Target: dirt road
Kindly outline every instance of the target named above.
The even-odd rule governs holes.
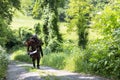
[[[7,74],[7,80],[108,80],[97,76],[92,76],[84,74],[74,73],[73,73],[66,71],[62,70],[58,70],[48,67],[41,66],[40,69],[34,69],[32,68],[32,64],[17,62],[13,62],[13,61],[9,64]]]

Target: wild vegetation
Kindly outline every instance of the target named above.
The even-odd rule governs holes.
[[[119,80],[120,78],[120,38],[119,40],[120,34],[120,27],[119,29],[120,23],[120,1],[118,0],[26,0],[28,1],[22,0],[1,0],[0,3],[0,14],[0,28],[0,45],[10,53],[12,52],[12,57],[10,57],[14,60],[18,60],[27,62],[31,62],[31,60],[27,54],[25,45],[23,44],[25,40],[35,33],[43,40],[44,44],[43,46],[44,56],[42,59],[41,64],[44,65],[49,66],[60,69],[64,69],[69,70],[75,72],[80,72],[94,74],[99,75],[115,80]],[[3,63],[7,64],[4,66],[7,66],[8,62],[8,60],[6,56],[8,54],[5,52],[0,52],[0,66],[0,68]],[[0,74],[0,78],[5,76],[5,72],[4,74]],[[4,70],[7,68],[3,66],[0,70]],[[4,61],[1,58],[5,57],[4,56],[6,57]],[[5,6],[4,4],[9,4]],[[13,17],[13,22],[12,20]]]

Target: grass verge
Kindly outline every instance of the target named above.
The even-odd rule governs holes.
[[[13,60],[17,60],[23,62],[32,63],[31,58],[30,59],[29,55],[27,55],[25,47],[21,47],[23,48],[20,48],[12,53],[12,54],[10,59]]]

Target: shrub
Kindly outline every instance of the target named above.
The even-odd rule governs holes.
[[[4,50],[0,47],[0,80],[4,79],[6,76],[6,72],[8,64],[8,58]]]
[[[120,64],[119,53],[119,49],[117,50],[113,49],[112,51],[111,48],[111,42],[109,45],[108,42],[110,42],[104,39],[100,40],[97,40],[89,44],[89,45],[84,55],[84,61],[87,61],[88,67],[88,71],[93,73],[97,74],[111,78],[117,79],[116,80],[120,78],[120,74],[119,76],[120,73],[119,70],[120,72],[120,66],[119,62]]]

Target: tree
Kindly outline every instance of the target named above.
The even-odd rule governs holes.
[[[92,24],[93,22],[92,26],[93,24],[94,28],[100,29],[98,30],[105,36],[109,37],[114,36],[112,34],[118,27],[119,29],[120,23],[119,24],[119,19],[120,15],[119,17],[120,12],[119,7],[119,2],[112,2],[112,1],[105,7],[104,8],[104,9],[98,13],[96,13],[96,15],[92,20]]]
[[[0,17],[5,20],[8,22],[6,23],[10,23],[12,20],[12,16],[15,8],[18,9],[20,9],[20,0],[0,0]]]
[[[44,36],[44,40],[46,45],[47,46],[52,50],[50,51],[56,50],[57,47],[55,46],[60,45],[57,43],[61,42],[62,39],[60,34],[59,31],[59,26],[57,25],[58,19],[58,9],[57,11],[58,8],[59,0],[40,0],[38,1],[42,3],[38,4],[41,6],[43,12],[43,16],[42,17],[44,21],[43,24],[43,30],[42,28]]]
[[[77,27],[78,41],[79,39],[78,44],[78,45],[82,47],[84,50],[86,48],[87,40],[88,42],[87,37],[88,33],[87,28],[88,30],[88,25],[90,18],[89,13],[90,15],[90,10],[91,6],[89,5],[88,1],[84,0],[70,0],[69,7],[67,11],[67,12],[69,19],[68,17],[70,25],[69,28]]]
[[[12,41],[11,39],[13,38],[12,30],[10,29],[9,25],[12,20],[12,17],[15,9],[20,9],[20,0],[0,0],[0,45],[4,46],[5,48],[5,44],[6,44]]]

